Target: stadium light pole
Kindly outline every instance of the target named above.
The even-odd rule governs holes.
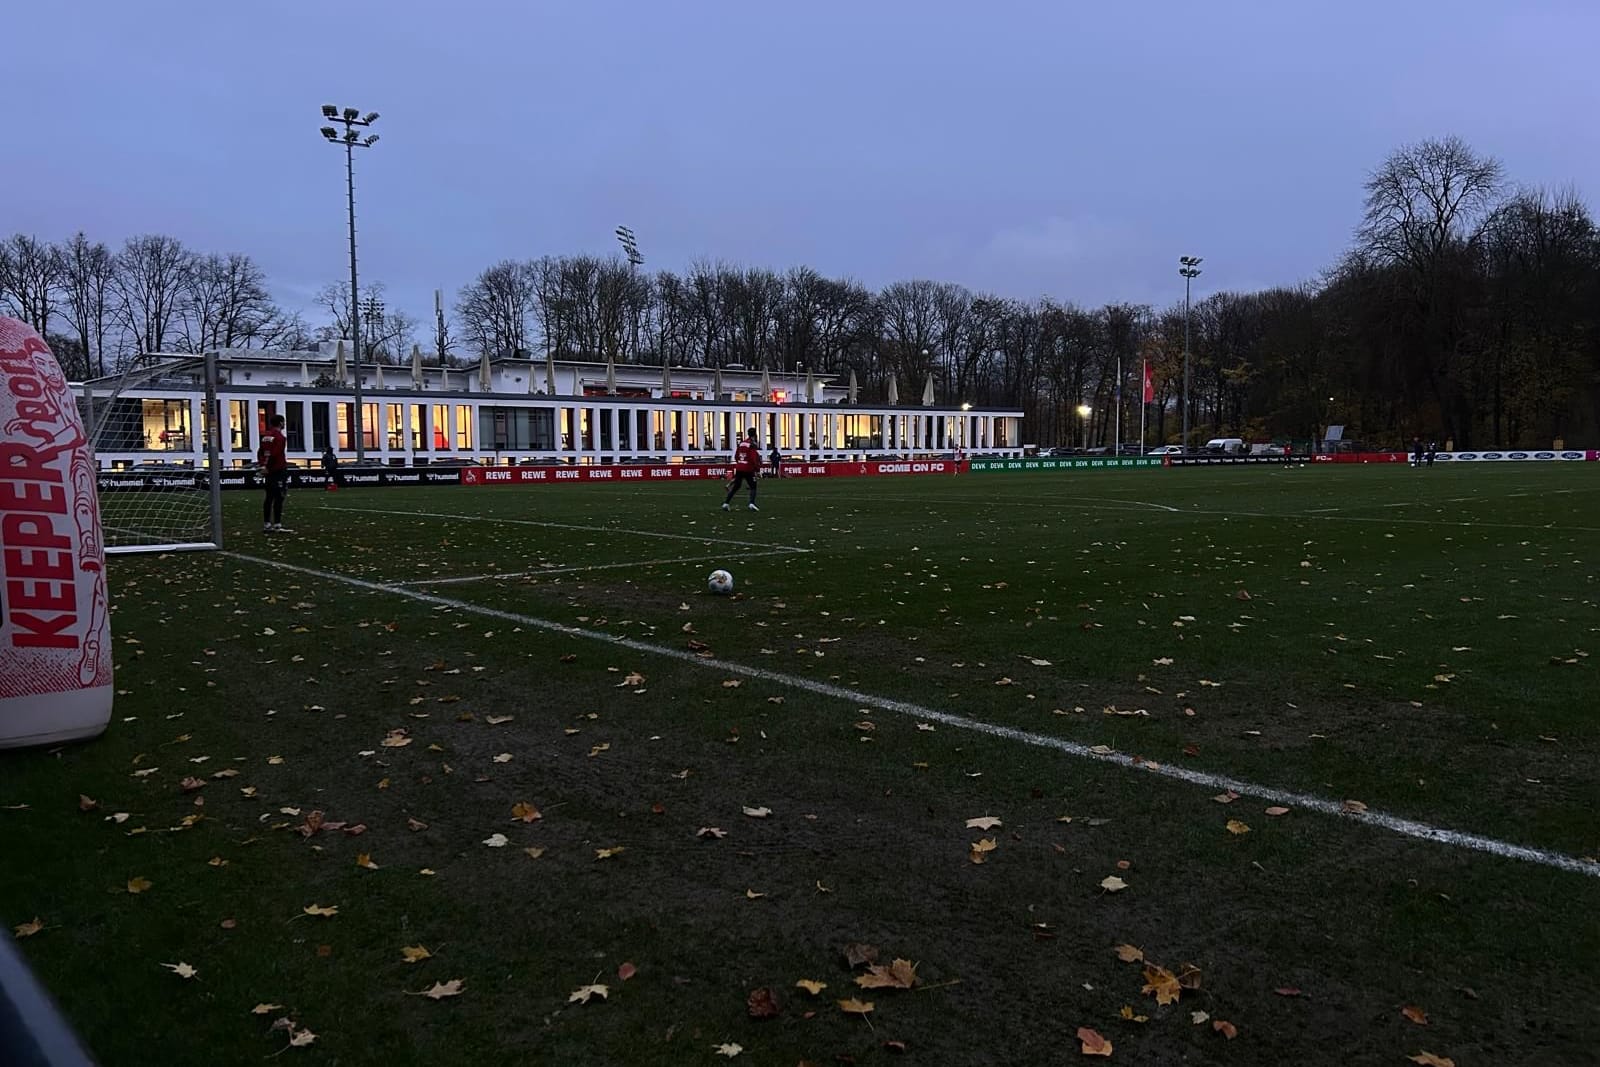
[[[364,461],[364,408],[362,392],[362,350],[358,282],[353,176],[353,151],[355,147],[370,148],[379,140],[378,135],[360,132],[376,123],[380,115],[375,112],[361,113],[358,109],[346,107],[342,109],[326,104],[321,107],[322,117],[328,122],[341,124],[344,128],[342,135],[333,125],[323,125],[319,131],[328,143],[343,146],[346,152],[347,172],[347,195],[351,285],[351,326],[354,373],[354,432],[356,440],[356,459],[358,463]]]
[[[637,300],[636,280],[637,268],[645,262],[638,249],[635,235],[631,229],[625,226],[618,226],[614,231],[625,252],[630,268],[630,306],[632,321],[632,339],[631,344],[634,362],[638,362],[638,328],[639,324]]]
[[[1180,256],[1180,273],[1185,279],[1184,339],[1183,368],[1184,377],[1183,392],[1182,441],[1186,452],[1189,446],[1190,400],[1190,297],[1192,280],[1201,273],[1199,265],[1202,261],[1201,257]]]

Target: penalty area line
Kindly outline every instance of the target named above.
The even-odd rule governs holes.
[[[222,555],[247,563],[379,593],[403,597],[438,608],[466,612],[548,632],[585,639],[726,674],[731,673],[833,699],[859,707],[870,707],[1125,769],[1137,771],[1213,790],[1225,790],[1282,805],[1349,819],[1413,839],[1433,842],[1600,879],[1600,863],[1374,811],[1351,812],[1329,798],[1256,784],[1228,776],[1177,766],[1134,761],[1129,755],[1105,748],[970,718],[850,688],[721,659],[706,660],[693,653],[416,590],[226,550]]]
[[[410,588],[556,575],[578,574],[613,569],[636,568],[685,563],[703,563],[724,560],[742,560],[773,556],[792,556],[798,554],[789,549],[775,549],[758,552],[735,552],[722,554],[650,559],[616,563],[546,568],[513,572],[500,572],[413,580],[391,583],[396,588]]]

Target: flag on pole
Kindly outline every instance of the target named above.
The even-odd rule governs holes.
[[[1152,403],[1155,397],[1153,377],[1151,369],[1147,361],[1145,361],[1143,367],[1143,402],[1147,404]]]

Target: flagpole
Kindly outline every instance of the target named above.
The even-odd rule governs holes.
[[[1115,412],[1116,424],[1114,432],[1114,443],[1113,456],[1120,455],[1121,449],[1120,443],[1121,421],[1121,405],[1124,383],[1122,359],[1119,353],[1117,360],[1116,410]]]
[[[1145,455],[1145,424],[1147,407],[1146,402],[1146,384],[1148,380],[1147,356],[1141,360],[1141,401],[1140,424],[1140,456]]]

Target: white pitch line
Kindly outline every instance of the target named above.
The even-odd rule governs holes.
[[[1213,790],[1221,789],[1283,805],[1348,818],[1415,839],[1435,842],[1600,879],[1600,864],[1560,853],[1519,845],[1476,834],[1447,829],[1380,812],[1347,812],[1341,803],[1324,797],[1265,786],[1217,774],[1166,764],[1134,763],[1130,756],[1097,746],[981,721],[845,687],[720,659],[706,660],[693,653],[468,602],[302,566],[229,551],[222,554],[246,562],[377,592],[400,596],[442,608],[476,614],[540,630],[595,641],[725,674],[731,673],[835,699],[855,707],[871,707],[1122,768],[1133,769]]]
[[[682,563],[717,561],[723,559],[742,560],[777,555],[796,555],[792,550],[775,549],[767,551],[640,560],[617,563],[548,568],[515,572],[499,572],[474,575],[413,580],[391,583],[396,587],[412,588],[426,586],[469,583],[483,581],[580,573],[610,569],[633,568]]]
[[[365,514],[447,519],[517,525],[687,541],[718,545],[728,545],[766,549],[779,553],[811,553],[811,549],[795,546],[775,546],[771,544],[728,539],[715,535],[698,535],[678,534],[613,527],[575,524],[487,515],[476,515],[323,505],[318,510]]]
[[[1089,505],[1103,507],[1110,505],[1134,505],[1108,508],[1115,511],[1138,511],[1144,509],[1155,509],[1172,513],[1184,513],[1182,508],[1152,502],[1120,498],[1053,497],[1049,500],[1005,501],[1004,508],[1022,507],[1067,509]],[[823,504],[839,501],[872,502],[891,501],[913,503],[942,503],[987,506],[987,498],[932,497],[928,496],[865,496],[835,494],[814,499]]]

